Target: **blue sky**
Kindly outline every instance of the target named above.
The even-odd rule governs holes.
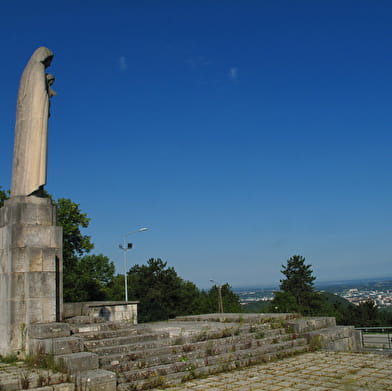
[[[128,253],[128,265],[145,262],[149,257],[161,257],[184,278],[206,288],[211,278],[234,286],[279,284],[281,266],[293,254],[303,255],[319,281],[385,276],[392,276],[392,153],[392,49],[392,3],[388,1],[182,1],[3,1],[0,9],[0,45],[2,52],[0,102],[0,186],[10,187],[16,98],[20,75],[34,49],[45,45],[56,54],[48,71],[56,76],[49,129],[48,191],[56,197],[72,198],[92,220],[86,233],[92,236],[96,253],[103,253],[115,262],[118,272],[123,272],[122,255],[118,247],[125,233],[147,226],[150,230],[130,236],[135,248]]]

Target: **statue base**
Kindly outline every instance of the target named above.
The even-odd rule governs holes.
[[[14,354],[23,355],[26,348],[25,334],[27,326],[34,323],[43,323],[61,321],[62,314],[62,227],[56,226],[56,208],[49,198],[42,198],[34,196],[17,196],[5,201],[4,205],[0,210],[0,355]]]

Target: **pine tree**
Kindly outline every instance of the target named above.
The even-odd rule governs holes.
[[[282,265],[282,273],[287,278],[280,280],[280,292],[275,292],[275,297],[270,304],[270,310],[273,312],[298,312],[304,315],[318,315],[322,314],[327,315],[332,311],[332,307],[328,304],[325,296],[321,293],[315,290],[314,283],[315,278],[312,273],[311,265],[305,265],[305,258],[299,255],[293,255],[287,262],[286,266]]]
[[[314,295],[315,292],[313,283],[316,278],[312,276],[313,272],[310,265],[305,265],[305,258],[299,255],[293,255],[287,262],[286,266],[282,265],[282,269],[281,271],[286,277],[286,279],[280,280],[280,289],[285,292],[290,293],[294,296],[299,306],[309,305],[311,299]]]

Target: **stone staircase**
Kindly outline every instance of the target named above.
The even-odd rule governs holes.
[[[74,391],[75,387],[74,383],[70,380],[69,375],[62,373],[57,373],[47,369],[32,368],[25,363],[21,361],[10,364],[0,362],[0,389],[3,391],[15,391],[23,389],[41,389],[45,386],[45,391]]]
[[[26,335],[28,350],[29,354],[37,358],[47,356],[53,357],[54,367],[58,370],[62,371],[67,374],[68,383],[72,384],[74,387],[94,391],[112,391],[116,390],[116,377],[114,373],[99,368],[98,354],[86,351],[83,339],[77,336],[73,336],[69,323],[58,323],[36,324],[32,324],[28,326]]]
[[[295,315],[263,316],[259,315],[248,316],[215,314],[196,317],[183,317],[167,322],[150,323],[145,325],[133,325],[123,322],[116,322],[97,324],[72,324],[71,328],[75,337],[83,338],[85,349],[98,355],[99,365],[103,370],[117,372],[118,389],[123,390],[147,389],[162,386],[174,385],[198,377],[251,365],[308,351],[310,348],[307,339],[299,335],[287,322],[295,319]]]
[[[352,327],[337,327],[334,318],[327,317],[306,319],[294,314],[211,314],[207,315],[179,317],[174,320],[137,325],[124,321],[106,322],[102,320],[85,317],[71,318],[65,323],[30,326],[28,334],[28,344],[30,352],[49,353],[65,368],[76,388],[90,391],[139,390],[176,385],[192,379],[248,366],[322,348],[342,350],[360,350],[361,338]]]

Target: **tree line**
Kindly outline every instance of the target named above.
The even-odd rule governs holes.
[[[113,300],[125,300],[124,274],[115,274],[115,264],[104,254],[90,254],[94,247],[90,236],[83,234],[82,230],[88,227],[90,220],[81,210],[78,204],[69,199],[52,200],[57,207],[58,222],[63,228],[63,280],[64,302]],[[296,312],[306,316],[334,316],[340,325],[353,325],[357,327],[384,326],[392,325],[392,313],[378,309],[374,302],[369,300],[356,306],[344,299],[330,293],[317,291],[314,286],[315,278],[311,266],[305,263],[305,258],[299,255],[293,255],[281,269],[284,278],[280,282],[280,290],[274,293],[274,299],[268,303],[262,303],[256,308],[252,306],[252,312]],[[216,285],[207,291],[199,289],[194,283],[182,279],[173,268],[160,258],[150,258],[145,264],[132,266],[127,273],[128,295],[130,300],[139,301],[138,317],[141,322],[169,319],[176,316],[218,312],[218,289]],[[229,284],[225,284],[221,288],[224,312],[240,312],[247,311],[240,304],[238,295],[233,292]],[[0,208],[9,196],[9,191],[4,191],[0,186]]]
[[[80,205],[69,199],[62,198],[55,200],[47,193],[57,207],[57,224],[63,227],[63,297],[65,302],[102,301],[110,300],[123,301],[125,296],[125,278],[123,274],[115,274],[115,267],[113,262],[106,256],[102,254],[90,254],[94,247],[90,236],[83,234],[82,230],[89,226],[90,218],[80,210]],[[207,291],[199,289],[194,283],[182,279],[175,270],[160,258],[150,258],[144,265],[134,265],[127,273],[128,296],[130,300],[139,301],[138,312],[138,320],[142,322],[163,320],[182,315],[187,315],[218,312],[218,287],[214,286]],[[228,283],[221,287],[224,312],[241,312],[241,307],[238,296],[232,290]],[[0,208],[9,196],[9,191],[4,191],[0,186]]]
[[[342,325],[353,325],[357,327],[363,327],[392,326],[392,313],[386,311],[380,310],[372,300],[368,300],[358,305],[355,305],[344,299],[336,295],[326,292],[317,291],[314,286],[315,278],[310,264],[305,264],[305,258],[299,255],[294,255],[287,261],[286,265],[282,265],[281,273],[285,276],[280,282],[280,290],[274,293],[274,297],[272,301],[261,306],[258,310],[268,312],[298,312],[305,316],[332,316],[336,318],[337,324]]]

